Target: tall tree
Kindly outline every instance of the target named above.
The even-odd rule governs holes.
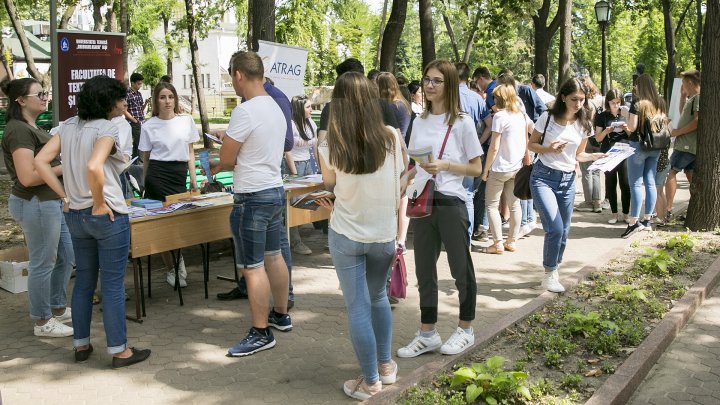
[[[379,29],[379,36],[377,44],[375,67],[380,66],[380,62],[382,49],[382,43],[384,35],[385,30],[385,26],[387,18],[387,12],[388,0],[383,0],[383,6],[380,20]]]
[[[202,83],[200,79],[200,66],[196,26],[198,20],[195,14],[195,5],[192,0],[184,0],[186,13],[185,21],[188,37],[188,41],[190,49],[192,73],[193,80],[192,81],[197,97],[197,102],[201,123],[203,133],[207,133],[210,131],[205,100]],[[211,146],[209,140],[203,136],[204,147],[208,148]]]
[[[252,36],[249,41],[252,45],[249,49],[256,51],[259,49],[258,40],[274,41],[275,37],[275,4],[274,0],[247,0],[253,5],[249,11],[253,15],[248,18],[252,20]]]
[[[560,48],[558,66],[558,87],[561,85],[572,76],[570,60],[571,56],[572,38],[572,0],[560,0],[558,6],[558,13],[561,17]]]
[[[686,224],[691,230],[713,230],[720,226],[720,166],[716,163],[720,161],[720,139],[717,135],[717,128],[720,128],[720,115],[714,113],[720,106],[720,0],[707,0],[702,55],[702,89],[700,96],[701,109],[698,128],[698,144],[703,146],[697,150],[697,165],[690,189],[691,195]]]
[[[394,73],[395,69],[395,61],[397,49],[404,26],[407,12],[407,6],[408,0],[393,0],[393,4],[384,34],[382,42],[380,62],[380,70]]]
[[[77,5],[77,0],[71,0],[66,2],[66,6],[64,10],[59,24],[57,29],[68,29],[69,22],[75,12]]]
[[[553,38],[559,27],[563,16],[559,9],[548,25],[551,9],[551,0],[543,0],[541,7],[537,10],[536,14],[532,16],[534,29],[534,73],[541,73],[547,78],[549,77],[548,72],[548,54]]]
[[[94,24],[93,27],[93,31],[102,31],[103,19],[101,11],[102,6],[105,5],[106,0],[92,0],[93,12],[93,20]]]
[[[124,73],[124,81],[128,84],[130,73],[127,71],[129,70],[128,57],[128,48],[129,20],[128,15],[127,0],[119,0],[120,22],[120,26],[121,32],[125,34],[124,45],[122,50],[122,54]]]
[[[457,41],[454,30],[451,23],[447,10],[447,5],[445,0],[440,0],[443,6],[441,12],[443,20],[452,48],[455,62],[460,61],[460,56]]]
[[[25,60],[27,65],[27,70],[30,75],[41,83],[45,88],[49,81],[48,76],[41,73],[40,72],[35,64],[33,55],[23,26],[18,16],[14,1],[12,0],[4,0],[4,4],[9,18],[20,42],[22,50],[25,56]]]
[[[695,52],[695,66],[696,70],[700,70],[701,62],[702,47],[703,17],[703,0],[696,0],[696,19]]]
[[[117,32],[118,30],[116,15],[115,11],[116,9],[116,0],[107,0],[107,8],[105,16],[106,24],[106,28],[105,26],[107,32]]]
[[[419,0],[420,37],[422,53],[422,66],[421,71],[431,62],[436,59],[434,31],[434,27],[432,19],[432,4],[431,0]]]

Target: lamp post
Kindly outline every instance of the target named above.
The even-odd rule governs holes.
[[[601,71],[602,75],[601,82],[601,91],[603,95],[607,92],[606,63],[606,29],[610,19],[611,18],[612,6],[610,2],[606,0],[598,0],[595,4],[594,8],[595,10],[596,19],[601,28],[602,36],[602,54]]]

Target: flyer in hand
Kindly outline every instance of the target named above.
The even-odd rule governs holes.
[[[434,162],[432,146],[428,146],[428,147],[417,149],[407,151],[409,157],[414,160],[418,164],[425,164]]]
[[[316,200],[320,198],[326,198],[332,200],[335,198],[335,195],[331,192],[324,190],[317,190],[312,192],[295,197],[291,201],[291,205],[296,208],[311,210],[316,211],[320,206]]]
[[[635,149],[628,144],[619,142],[617,142],[606,154],[608,155],[592,163],[588,170],[591,171],[600,170],[606,172],[612,170],[626,159],[635,153]]]

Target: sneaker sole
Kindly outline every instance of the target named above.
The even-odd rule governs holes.
[[[228,351],[228,356],[231,357],[243,357],[251,355],[261,351],[266,350],[273,348],[276,344],[275,340],[272,341],[272,342],[265,345],[250,352],[244,353],[232,353]]]
[[[621,236],[621,238],[626,239],[638,232],[639,232],[643,229],[641,228],[637,228],[635,229],[626,235]]]
[[[398,350],[397,355],[398,357],[403,358],[412,358],[428,352],[437,350],[437,349],[441,348],[442,344],[437,344],[439,345],[432,346],[428,346],[421,350],[417,352],[415,352],[409,355],[404,355],[400,353],[400,350]]]
[[[394,375],[386,376],[381,375],[379,376],[379,380],[385,385],[390,385],[394,384],[397,380],[397,376],[395,373]]]
[[[354,392],[348,389],[347,387],[343,386],[343,390],[346,395],[352,398],[364,401],[369,399],[372,396],[367,394],[356,391]]]
[[[58,337],[56,338],[64,337],[68,337],[73,336],[73,331],[70,332],[62,334],[55,334],[43,333],[37,334],[39,333],[35,333],[33,334],[37,337]]]
[[[284,326],[273,323],[268,322],[268,326],[276,329],[283,332],[287,332],[291,331],[293,327],[292,325]]]
[[[454,355],[462,353],[471,347],[474,343],[474,341],[461,350],[457,351],[453,351],[448,349],[445,349],[441,347],[441,354],[446,355]]]

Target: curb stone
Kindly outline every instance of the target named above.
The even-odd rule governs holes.
[[[716,286],[720,280],[720,258],[715,260],[701,277],[684,295],[653,330],[643,342],[607,380],[598,389],[585,405],[607,405],[624,404],[628,402],[633,394],[643,381],[649,372],[703,302]]]

